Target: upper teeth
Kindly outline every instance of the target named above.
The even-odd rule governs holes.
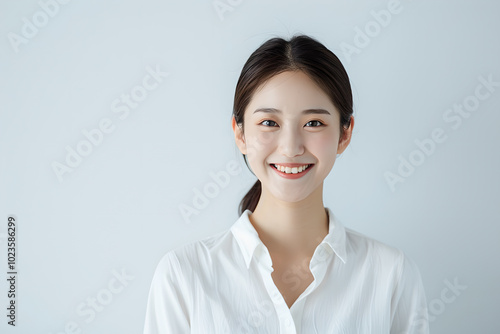
[[[273,164],[277,169],[283,172],[290,174],[294,174],[299,173],[306,169],[309,165],[305,165],[298,167],[288,167],[282,166],[275,164]]]

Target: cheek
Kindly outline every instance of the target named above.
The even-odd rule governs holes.
[[[272,133],[266,132],[258,132],[250,134],[247,138],[247,155],[252,156],[261,155],[265,153],[267,149],[271,148],[274,140]]]
[[[314,150],[314,154],[320,158],[336,157],[338,142],[338,137],[334,133],[330,134],[327,134],[316,137],[314,141],[311,141],[311,150]]]

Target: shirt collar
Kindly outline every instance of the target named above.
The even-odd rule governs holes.
[[[231,228],[231,231],[236,239],[245,260],[245,265],[249,268],[251,260],[254,255],[256,248],[260,245],[264,246],[258,235],[258,234],[254,227],[249,220],[249,215],[253,212],[247,209],[241,215]],[[346,260],[346,234],[344,226],[329,208],[324,208],[327,210],[329,219],[329,233],[325,237],[321,243],[325,245],[325,249],[332,250],[345,264]]]

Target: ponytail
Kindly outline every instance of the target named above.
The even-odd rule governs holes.
[[[261,194],[261,182],[258,178],[252,187],[243,198],[240,203],[238,210],[239,217],[247,209],[254,212],[257,205],[259,201]],[[242,154],[247,167],[252,173],[255,177],[255,175],[249,166],[246,158],[246,154]]]
[[[241,216],[242,213],[247,209],[253,212],[255,209],[259,201],[261,194],[261,184],[260,180],[257,180],[250,190],[247,193],[240,202],[238,215]]]

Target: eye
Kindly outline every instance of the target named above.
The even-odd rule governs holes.
[[[276,124],[277,123],[271,120],[265,120],[261,122],[258,124],[263,124],[264,122],[268,122]]]
[[[267,127],[276,127],[274,126],[278,124],[274,121],[270,120],[264,120],[258,124],[263,125],[265,125]],[[319,127],[324,125],[325,124],[318,120],[312,120],[308,122],[307,121],[306,125],[310,123],[317,124],[316,126],[310,126],[313,127]],[[267,122],[269,123],[266,123],[271,125],[266,125],[263,123]],[[272,125],[273,124],[275,125]]]
[[[312,127],[319,127],[323,125],[324,125],[321,121],[317,120],[311,120],[313,121],[308,121],[310,122],[306,123],[307,124],[314,122],[318,122],[315,124],[319,124],[320,125],[314,126]]]

